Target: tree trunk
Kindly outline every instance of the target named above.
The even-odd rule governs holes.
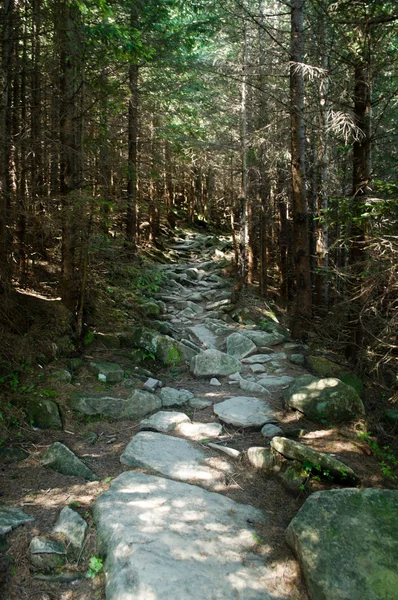
[[[302,66],[304,54],[304,0],[293,0],[291,14],[291,55],[290,78],[291,108],[291,152],[293,225],[295,274],[296,286],[296,303],[292,326],[292,336],[296,339],[305,339],[310,323],[312,308],[309,249],[308,209],[306,187],[305,154],[304,109],[304,83]]]
[[[138,91],[138,81],[139,69],[137,63],[131,62],[129,70],[129,82],[130,94],[128,116],[128,162],[127,166],[128,170],[127,179],[127,200],[126,223],[126,239],[133,252],[135,252],[137,229],[137,187],[138,127],[138,102],[139,98]],[[132,10],[132,28],[135,23],[135,9]]]

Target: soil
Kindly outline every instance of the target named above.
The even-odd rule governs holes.
[[[35,521],[18,528],[7,536],[8,550],[0,557],[0,597],[6,600],[105,600],[104,582],[101,574],[93,578],[86,577],[90,557],[97,556],[94,522],[91,515],[93,504],[98,496],[107,490],[112,480],[128,468],[119,462],[120,455],[139,428],[139,421],[119,421],[76,418],[68,408],[68,396],[81,388],[87,391],[107,391],[122,396],[132,392],[121,385],[111,386],[97,382],[86,366],[91,358],[119,363],[131,372],[130,378],[137,388],[143,386],[126,351],[108,350],[100,345],[87,347],[84,365],[71,384],[55,384],[48,379],[37,384],[37,393],[51,389],[62,410],[64,421],[64,431],[34,430],[29,424],[7,431],[6,446],[22,448],[29,454],[28,458],[18,463],[0,466],[0,488],[2,499],[7,505],[21,507],[29,514],[35,517]],[[307,596],[296,560],[285,542],[285,532],[288,525],[310,493],[339,486],[327,480],[310,479],[303,490],[294,492],[284,487],[276,475],[266,474],[250,466],[244,456],[234,463],[236,469],[221,492],[239,503],[251,504],[264,510],[270,522],[260,526],[258,552],[267,556],[267,560],[280,575],[286,595],[293,600],[306,600]],[[363,422],[339,427],[317,424],[300,417],[298,413],[283,410],[282,392],[275,392],[269,400],[284,430],[301,428],[309,432],[299,440],[317,450],[334,454],[354,470],[361,477],[361,487],[397,487],[396,479],[385,477],[367,442],[359,439],[357,432],[366,429]],[[76,580],[65,583],[36,579],[37,573],[30,563],[29,545],[33,535],[49,535],[62,507],[70,505],[89,523],[89,533],[78,563],[67,566],[66,570],[77,572]],[[192,377],[187,368],[164,368],[147,358],[143,365],[166,385],[190,390],[198,397],[210,398],[214,402],[220,402],[237,390],[222,380],[222,386],[212,388],[205,382]],[[100,482],[85,482],[78,478],[68,477],[40,466],[40,456],[55,440],[64,443],[84,461],[99,476]],[[265,440],[259,431],[225,426],[222,437],[210,441],[243,451],[252,446],[265,446]],[[212,408],[201,410],[183,409],[194,422],[209,422],[215,420]],[[50,375],[52,369],[67,368],[67,361],[62,360],[45,368],[46,374]],[[292,365],[283,373],[295,376],[304,373],[302,368]],[[92,446],[84,436],[93,431],[99,437]],[[374,401],[374,390],[366,391],[365,403]],[[202,444],[210,455],[218,456],[217,452]],[[263,538],[267,540],[266,544],[260,543]],[[34,380],[37,374],[28,376]]]

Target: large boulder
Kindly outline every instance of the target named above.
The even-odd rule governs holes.
[[[358,484],[359,478],[351,468],[335,458],[327,454],[316,451],[294,440],[278,436],[274,436],[271,441],[271,447],[286,458],[294,460],[299,462],[310,471],[315,474],[323,476],[327,478],[348,484]]]
[[[398,583],[398,521],[397,517],[398,491],[378,489],[345,489],[316,492],[310,496],[288,527],[286,539],[300,561],[311,598],[318,600],[389,600],[397,597]]]
[[[102,415],[119,420],[124,419],[139,419],[154,411],[160,409],[162,405],[161,401],[158,396],[143,390],[136,390],[127,398],[116,398],[108,395],[98,394],[86,394],[80,393],[73,396],[70,400],[70,407],[77,411],[87,415]]]
[[[287,391],[284,398],[286,405],[293,409],[300,411],[309,418],[316,421],[324,420],[331,423],[347,421],[363,416],[365,412],[363,404],[359,396],[353,388],[334,378],[326,378],[320,379],[311,375],[303,375],[295,380],[293,384]]]
[[[239,360],[233,356],[228,355],[215,349],[208,349],[192,358],[190,370],[196,376],[210,376],[227,375],[242,371],[242,366]]]

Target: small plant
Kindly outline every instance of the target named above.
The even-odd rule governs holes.
[[[93,579],[102,571],[103,567],[103,560],[95,556],[91,556],[89,563],[89,568],[87,572],[86,573],[86,577],[89,578]]]
[[[264,542],[260,536],[257,535],[259,534],[254,533],[252,534],[254,539],[256,543],[262,545],[260,544],[264,544]]]
[[[80,508],[81,506],[81,504],[77,501],[73,501],[73,500],[69,502],[69,507],[74,508]]]
[[[363,441],[367,443],[372,453],[379,462],[383,475],[393,479],[397,479],[395,471],[398,466],[398,460],[394,454],[390,446],[386,445],[382,447],[371,437],[371,432],[365,431],[363,432],[357,432],[357,436]]]
[[[94,340],[94,333],[91,331],[89,331],[89,332],[84,340],[84,343],[86,346],[91,344]]]

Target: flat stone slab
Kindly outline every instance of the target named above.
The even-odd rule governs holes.
[[[289,376],[265,376],[258,380],[258,383],[265,388],[270,387],[282,387],[290,385],[294,380],[294,378]]]
[[[212,406],[213,402],[214,401],[203,398],[191,398],[193,399],[189,400],[188,405],[189,407],[197,410],[201,410],[209,407]]]
[[[151,430],[164,433],[168,433],[174,430],[179,425],[183,423],[190,423],[190,418],[185,414],[181,412],[167,411],[159,411],[147,419],[140,422],[140,430]]]
[[[259,427],[267,423],[273,422],[277,421],[272,409],[265,401],[252,397],[237,396],[239,397],[232,397],[220,403],[215,404],[213,408],[214,412],[222,421],[236,426],[245,427]]]
[[[159,410],[162,405],[161,399],[154,394],[143,390],[136,390],[127,398],[116,398],[111,396],[98,394],[76,394],[70,400],[70,405],[73,409],[88,415],[100,414],[111,417],[115,419],[140,419],[155,410]]]
[[[214,349],[209,349],[197,355],[192,359],[190,369],[195,376],[214,376],[227,375],[238,372],[242,369],[242,365],[238,359],[234,357]]]
[[[208,438],[219,437],[222,432],[222,425],[218,423],[197,423],[185,422],[177,426],[176,431],[179,434],[190,439],[197,440],[202,440]]]
[[[165,435],[161,433],[149,432],[139,432],[127,446],[120,458],[121,463],[136,467],[151,469],[161,474],[176,480],[197,483],[207,487],[211,487],[224,482],[225,474],[232,469],[226,461],[207,456],[205,452],[194,445],[190,441]]]
[[[287,598],[277,588],[277,594],[268,591],[280,585],[281,573],[266,566],[266,556],[254,553],[256,542],[251,524],[266,521],[267,517],[263,512],[250,506],[239,504],[222,495],[209,492],[198,487],[141,473],[125,472],[115,479],[109,490],[98,498],[93,511],[98,533],[99,551],[105,555],[106,600],[266,600]]]
[[[22,509],[5,506],[0,506],[0,534],[1,536],[5,535],[15,528],[28,522],[35,520],[35,517],[27,514]]]
[[[204,325],[199,324],[188,328],[188,331],[193,334],[200,344],[206,348],[216,348],[217,341],[217,337],[209,328]]]
[[[327,600],[389,600],[397,597],[398,583],[398,491],[381,489],[343,489],[315,492],[308,498],[288,527],[286,539],[301,563],[304,575],[312,598]]]
[[[274,356],[273,354],[255,354],[248,357],[242,359],[243,364],[262,364],[269,361],[273,360]]]

